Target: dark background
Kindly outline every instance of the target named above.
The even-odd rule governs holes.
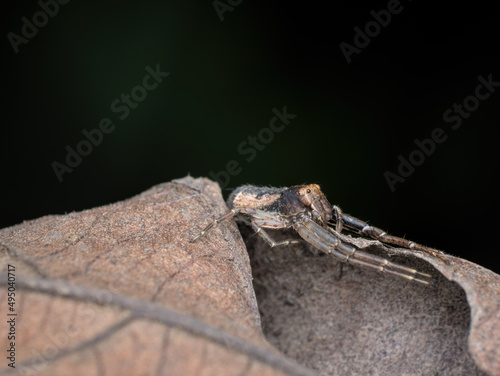
[[[237,161],[241,170],[227,182],[223,194],[242,184],[286,186],[304,183],[320,183],[329,200],[350,213],[390,232],[474,261],[500,273],[497,238],[499,113],[500,94],[498,89],[454,131],[443,119],[443,112],[475,92],[480,75],[500,82],[498,23],[495,10],[459,2],[440,8],[429,2],[401,0],[402,10],[348,63],[339,46],[342,41],[354,45],[355,26],[363,28],[373,17],[369,12],[387,9],[389,2],[298,2],[232,1],[232,11],[224,11],[222,22],[212,1],[179,1],[111,2],[68,2],[15,53],[7,34],[11,32],[22,36],[23,17],[31,21],[42,8],[39,3],[25,1],[2,3],[1,13],[4,40],[2,46],[3,75],[2,200],[0,228],[42,216],[78,211],[128,198],[157,184],[190,174],[196,178],[225,170],[229,160]],[[428,138],[437,126],[444,129],[448,137],[404,182],[396,184],[392,193],[383,174],[387,171],[397,173],[399,154],[406,158],[416,147],[413,140]],[[85,137],[81,131],[97,128],[102,118],[111,118],[115,127],[60,183],[51,164],[65,161],[68,146],[74,149]],[[142,83],[146,66],[157,67],[171,74],[122,120],[109,108],[112,102]],[[248,162],[250,155],[238,152],[238,146],[268,126],[275,108],[281,110],[285,107],[295,118]]]

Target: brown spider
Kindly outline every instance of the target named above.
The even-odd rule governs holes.
[[[364,252],[355,246],[340,240],[339,233],[345,228],[359,235],[373,238],[379,241],[413,250],[422,251],[446,261],[445,255],[440,251],[426,247],[405,239],[389,235],[384,231],[354,217],[343,213],[339,207],[330,204],[317,184],[293,186],[288,188],[257,187],[248,185],[239,187],[232,192],[227,201],[230,211],[211,222],[205,229],[192,240],[192,243],[202,236],[215,225],[236,215],[243,214],[250,216],[252,228],[272,247],[286,245],[299,242],[299,240],[288,240],[276,242],[265,232],[264,228],[277,229],[293,228],[301,237],[316,248],[344,262],[368,268],[425,284],[430,284],[426,279],[432,276],[392,262],[384,258]]]

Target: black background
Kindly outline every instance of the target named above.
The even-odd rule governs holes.
[[[474,93],[480,76],[500,81],[498,17],[496,10],[470,3],[440,4],[404,0],[392,18],[348,64],[339,46],[343,42],[354,45],[355,27],[363,28],[374,18],[370,12],[387,9],[389,2],[281,2],[243,1],[219,16],[212,1],[176,1],[117,2],[72,1],[60,6],[56,14],[15,52],[7,34],[22,35],[23,17],[30,20],[42,9],[39,3],[25,1],[2,3],[3,68],[2,187],[1,228],[46,215],[78,211],[128,198],[162,182],[187,175],[204,176],[226,170],[227,162],[236,160],[241,170],[225,184],[224,194],[242,184],[286,186],[304,183],[320,183],[329,200],[350,213],[390,232],[474,261],[500,273],[497,255],[498,160],[500,89],[495,90],[455,131],[442,119],[445,111]],[[406,158],[416,148],[414,139],[425,140],[439,126],[448,137],[410,176],[390,190],[383,173],[397,172],[399,154]],[[74,149],[85,137],[81,131],[97,128],[102,118],[111,118],[115,127],[60,183],[51,164],[65,161],[68,146]],[[157,67],[171,74],[122,120],[109,108],[112,102],[142,83],[146,66]],[[250,155],[238,152],[238,145],[268,127],[275,108],[281,110],[298,115],[248,162]]]

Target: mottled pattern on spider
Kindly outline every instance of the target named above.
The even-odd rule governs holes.
[[[446,256],[442,252],[421,245],[405,239],[389,235],[384,231],[354,217],[343,213],[339,207],[330,204],[317,184],[301,185],[284,188],[259,187],[248,185],[239,187],[233,191],[227,201],[230,211],[211,222],[192,242],[201,237],[215,225],[238,214],[244,214],[250,216],[252,228],[272,247],[286,245],[299,242],[299,240],[288,240],[276,242],[266,233],[265,228],[274,229],[283,229],[292,228],[306,241],[316,248],[335,257],[340,261],[386,273],[425,284],[429,283],[430,275],[405,266],[394,263],[384,258],[366,252],[351,244],[345,242],[340,239],[339,233],[345,228],[361,236],[370,237],[379,241],[411,250],[424,252],[446,261]]]

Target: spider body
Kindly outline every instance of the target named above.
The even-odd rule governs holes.
[[[315,184],[305,185],[294,186],[287,188],[273,188],[250,186],[242,186],[234,190],[230,195],[227,201],[229,208],[250,208],[260,210],[280,216],[292,216],[306,211],[315,212],[322,223],[326,223],[332,219],[332,208],[319,186]]]
[[[316,248],[342,261],[354,265],[368,268],[425,284],[429,283],[430,275],[392,262],[381,257],[368,253],[349,243],[342,241],[339,235],[343,228],[362,236],[373,238],[382,242],[414,250],[425,252],[441,259],[447,261],[443,253],[402,238],[389,235],[384,231],[354,217],[343,213],[339,207],[331,205],[318,185],[310,184],[283,188],[261,187],[246,185],[235,189],[230,195],[227,202],[230,211],[211,222],[203,231],[191,241],[196,241],[215,225],[236,215],[243,214],[250,217],[252,229],[272,247],[281,246],[299,242],[298,240],[288,240],[277,242],[272,239],[264,229],[281,229],[292,228],[306,241]]]

